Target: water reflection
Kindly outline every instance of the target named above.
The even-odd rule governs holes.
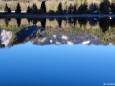
[[[109,29],[110,21],[109,19],[103,18],[99,20],[99,25],[102,29],[102,33],[103,31],[104,33]]]
[[[19,18],[13,19],[15,18],[9,19],[11,18],[8,18],[4,19],[0,19],[0,47],[9,47],[18,44],[24,43],[30,41],[34,44],[46,45],[47,44],[71,44],[69,45],[78,44],[86,44],[91,45],[89,44],[102,45],[106,45],[110,44],[114,45],[115,43],[115,34],[114,36],[115,30],[115,18],[103,18],[99,19],[95,18],[58,18],[59,19],[54,18],[46,19],[47,18],[41,19],[43,18],[39,19],[29,18],[30,19],[23,18]]]

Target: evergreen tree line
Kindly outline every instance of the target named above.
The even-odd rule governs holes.
[[[42,13],[57,14],[67,14],[65,13],[72,14],[110,14],[110,13],[114,14],[115,12],[115,3],[110,3],[110,1],[108,0],[102,0],[102,2],[98,5],[95,3],[90,4],[90,6],[88,6],[87,2],[83,3],[77,8],[77,6],[76,5],[72,5],[72,4],[68,7],[65,8],[67,9],[63,9],[62,4],[63,3],[59,3],[58,7],[56,12],[52,10],[51,9],[48,13],[46,10],[46,6],[45,2],[46,1],[42,2],[41,7],[39,10],[37,6],[35,3],[31,6],[32,7],[28,6],[27,11],[27,13],[39,14]],[[18,3],[16,7],[15,13],[21,13],[21,7],[19,3]],[[11,9],[9,8],[7,4],[6,5],[4,11],[7,13],[11,13]]]
[[[21,13],[21,7],[19,3],[18,3],[16,7],[15,13]],[[11,13],[11,9],[12,8],[8,7],[7,3],[4,10],[6,14],[7,13]]]

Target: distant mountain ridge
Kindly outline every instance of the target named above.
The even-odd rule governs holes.
[[[16,33],[10,32],[12,31],[0,30],[0,36],[1,34],[0,38],[1,42],[0,40],[0,45],[8,47],[9,46],[17,45],[18,44],[22,44],[30,41],[31,42],[34,44],[39,45],[44,45],[57,44],[55,45],[66,44],[70,45],[79,44],[84,44],[88,45],[92,44],[97,45],[107,45],[103,43],[102,43],[100,39],[96,38],[90,34],[85,33],[81,31],[76,33],[70,34],[64,32],[56,31],[56,32],[54,31],[50,34],[48,34],[45,30],[44,32],[44,28],[35,26],[28,26],[30,27],[25,27],[20,30],[20,31]],[[9,34],[9,38],[8,36]],[[14,38],[13,36],[14,34]]]

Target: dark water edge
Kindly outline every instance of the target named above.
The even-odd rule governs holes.
[[[24,13],[18,13],[20,14],[12,13],[0,13],[0,18],[63,18],[61,17],[66,18],[109,18],[107,17],[111,18],[109,17],[114,18],[115,18],[115,14],[61,14],[63,15],[59,14],[38,14]]]

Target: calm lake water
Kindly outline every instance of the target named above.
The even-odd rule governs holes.
[[[115,67],[114,69],[115,61],[115,51],[114,53],[115,47],[115,19],[106,18],[102,19],[71,19],[73,18],[65,19],[29,19],[23,18],[25,19],[0,19],[0,86],[103,86],[111,83],[115,86]]]

